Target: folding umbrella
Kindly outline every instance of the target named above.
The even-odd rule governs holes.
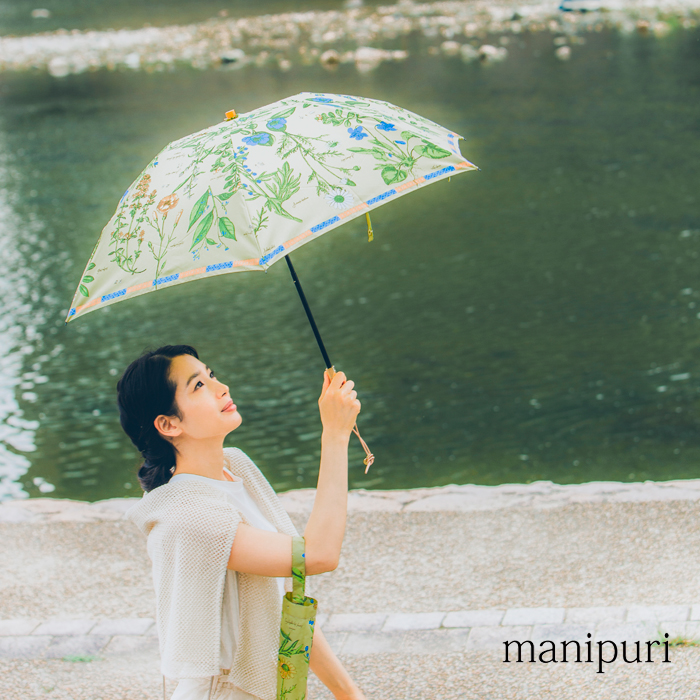
[[[166,145],[127,189],[93,249],[68,312],[66,323],[97,308],[191,280],[233,272],[265,269],[285,258],[330,375],[335,373],[289,255],[292,251],[357,216],[366,216],[370,242],[373,236],[369,212],[387,201],[444,178],[478,168],[462,156],[457,143],[463,137],[405,109],[386,102],[347,95],[304,92],[243,114],[227,111],[225,121]],[[366,473],[374,459],[355,426],[354,431],[364,446]]]

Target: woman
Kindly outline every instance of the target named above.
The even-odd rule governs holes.
[[[223,448],[224,437],[241,425],[242,419],[227,389],[190,345],[165,346],[143,354],[125,370],[117,385],[121,425],[145,459],[137,474],[145,496],[125,514],[147,535],[147,547],[153,566],[158,632],[165,695],[165,676],[180,680],[171,700],[275,700],[282,597],[285,590],[291,590],[291,536],[299,535],[272,488],[255,464],[238,448]],[[323,428],[318,486],[313,509],[304,532],[306,571],[308,576],[334,570],[338,564],[347,515],[348,440],[361,406],[352,383],[340,371],[331,380],[326,372],[318,404]],[[320,628],[315,630],[309,661],[310,668],[339,700],[366,700],[331,649]]]

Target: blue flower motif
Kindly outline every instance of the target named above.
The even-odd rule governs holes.
[[[329,98],[318,97],[314,98],[309,98],[310,101],[321,103],[331,103],[332,101],[333,100]]]
[[[384,131],[395,131],[396,129],[394,124],[389,123],[382,121],[381,121],[377,124],[376,128]]]
[[[271,144],[273,140],[271,134],[264,132],[259,132],[251,135],[242,139],[244,143],[245,143],[251,146],[257,145],[261,145],[265,146]]]
[[[286,125],[287,121],[286,118],[274,118],[269,120],[266,125],[268,129],[278,131],[282,131],[286,130]]]
[[[405,145],[406,143],[406,141],[400,140],[395,140],[395,143],[402,145]]]
[[[358,125],[355,129],[349,128],[347,129],[350,137],[359,141],[363,138],[368,137],[368,134],[363,132],[363,127]]]

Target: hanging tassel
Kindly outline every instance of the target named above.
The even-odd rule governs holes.
[[[373,231],[370,218],[368,211],[366,214],[366,218],[368,227],[368,242],[374,241],[373,240]]]
[[[358,438],[367,456],[364,458],[363,462],[366,466],[365,475],[374,461],[374,456],[369,449],[366,443],[360,435],[360,434],[356,424],[353,428],[352,432],[354,432]]]

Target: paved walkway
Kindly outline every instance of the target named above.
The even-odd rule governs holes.
[[[641,642],[662,639],[665,632],[670,639],[697,640],[700,644],[700,604],[688,605],[575,608],[521,608],[412,613],[318,614],[317,622],[337,654],[356,655],[383,653],[417,653],[427,648],[431,654],[502,649],[505,641],[532,641],[535,645],[543,640],[584,642],[588,641]],[[0,658],[59,658],[102,654],[109,656],[159,650],[156,627],[153,618],[126,618],[110,620],[64,619],[42,621],[25,619],[0,620]]]
[[[537,650],[541,641],[616,641],[644,642],[668,638],[700,639],[700,481],[633,484],[604,483],[562,487],[548,482],[493,487],[457,486],[409,491],[351,492],[347,529],[339,568],[306,581],[308,593],[320,600],[319,626],[369,700],[582,700],[641,700],[661,696],[669,700],[695,700],[700,693],[700,647],[671,646],[671,663],[627,664],[619,658],[599,675],[593,664],[504,663],[504,641],[531,641]],[[5,700],[160,700],[162,696],[151,572],[143,536],[121,516],[132,499],[114,499],[93,504],[45,499],[0,504],[0,699]],[[302,531],[313,500],[312,489],[280,495],[298,529]],[[309,682],[309,699],[333,700],[313,674]]]

